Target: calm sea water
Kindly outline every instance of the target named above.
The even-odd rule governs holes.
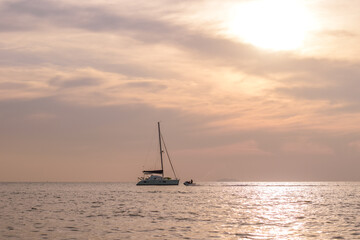
[[[176,186],[136,186],[132,183],[0,183],[0,239],[360,239],[360,183],[341,182],[295,183],[234,183],[202,183],[198,186],[187,187],[182,185]]]

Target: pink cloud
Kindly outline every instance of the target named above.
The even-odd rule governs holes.
[[[202,148],[194,149],[190,149],[179,151],[178,153],[182,155],[201,156],[254,156],[269,155],[270,153],[263,150],[259,147],[256,141],[252,140],[247,140],[249,141],[244,141],[232,144],[219,146]]]
[[[354,141],[349,143],[349,147],[352,149],[357,150],[355,151],[360,152],[360,140],[356,141]]]
[[[294,142],[286,143],[282,146],[282,151],[288,153],[290,153],[295,154],[293,153],[299,154],[310,155],[308,154],[315,155],[331,155],[334,153],[332,149],[327,146],[317,143],[302,139]]]

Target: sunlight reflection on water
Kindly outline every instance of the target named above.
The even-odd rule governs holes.
[[[146,239],[322,239],[360,239],[360,200],[359,183],[203,183],[195,187],[178,186],[174,187],[137,187],[133,184],[110,183],[0,183],[0,239]]]

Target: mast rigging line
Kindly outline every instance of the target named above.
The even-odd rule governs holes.
[[[164,139],[161,133],[160,134],[164,147],[165,151],[169,160],[171,167],[175,177],[176,180],[177,178],[173,165],[168,152]]]

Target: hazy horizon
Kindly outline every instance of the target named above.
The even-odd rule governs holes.
[[[166,143],[179,178],[183,180],[214,181],[227,178],[242,181],[360,181],[360,50],[358,46],[360,31],[358,9],[360,2],[352,0],[306,1],[263,0],[189,1],[176,2],[167,0],[143,1],[108,1],[0,0],[0,182],[135,182],[145,168],[152,166],[147,154],[156,138],[156,124],[160,120]]]

